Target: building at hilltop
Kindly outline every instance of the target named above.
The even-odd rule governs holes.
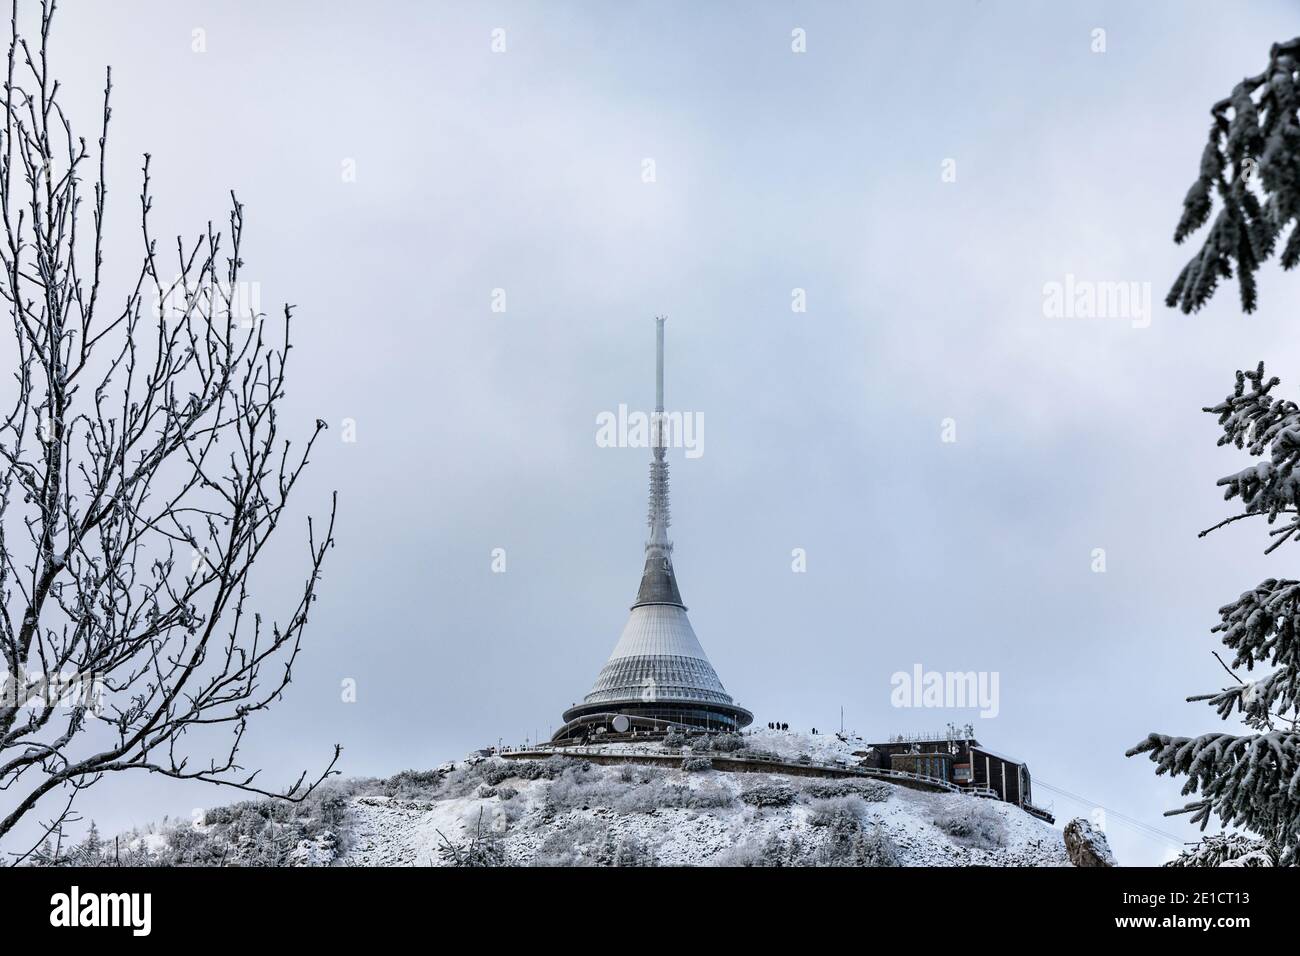
[[[665,458],[663,379],[664,367],[664,318],[656,318],[656,397],[650,472],[649,528],[641,583],[620,638],[586,697],[563,713],[564,724],[551,739],[557,743],[586,739],[598,734],[663,733],[671,729],[735,731],[752,723],[752,713],[736,704],[725,689],[692,628],[679,589],[672,562],[673,545],[668,539],[669,515],[668,467]]]
[[[901,737],[870,745],[859,765],[864,768],[905,773],[938,780],[971,791],[990,791],[997,799],[1018,805],[1027,812],[1050,823],[1054,822],[1051,813],[1033,804],[1032,781],[1028,765],[1022,760],[1007,756],[984,746],[969,733],[957,734],[951,733]]]

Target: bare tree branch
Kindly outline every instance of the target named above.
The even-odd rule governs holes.
[[[12,322],[15,363],[11,396],[0,397],[0,841],[50,793],[66,799],[37,842],[63,831],[77,793],[113,771],[140,770],[301,801],[334,769],[340,748],[320,774],[302,773],[287,789],[262,788],[238,759],[250,717],[280,699],[290,680],[334,528],[336,497],[322,526],[308,521],[307,577],[282,623],[267,623],[251,607],[250,572],[282,518],[324,423],[298,449],[280,435],[278,414],[285,386],[293,308],[286,305],[274,337],[264,315],[251,312],[242,275],[243,208],[232,192],[227,234],[210,224],[192,240],[177,239],[175,273],[169,275],[150,230],[150,156],[144,155],[139,215],[143,252],[118,304],[110,306],[104,283],[105,167],[113,76],[106,74],[100,133],[93,154],[61,111],[47,56],[55,0],[41,3],[39,44],[21,36],[12,0],[0,162],[0,296]],[[90,229],[78,229],[85,177],[92,177]]]

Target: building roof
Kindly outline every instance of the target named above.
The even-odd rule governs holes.
[[[610,659],[643,656],[665,656],[689,658],[707,661],[707,657],[691,625],[684,608],[676,605],[652,604],[633,608]]]
[[[977,744],[972,746],[971,750],[977,750],[982,753],[989,755],[1007,762],[1023,766],[1027,766],[1024,761],[1004,754],[986,747]]]
[[[968,743],[972,749],[983,749],[976,739],[963,737],[953,738],[945,736],[938,736],[928,737],[922,736],[900,740],[871,743],[867,746],[873,747],[908,746],[915,744],[945,744],[953,742]]]
[[[651,604],[634,607],[611,657],[601,670],[591,691],[584,699],[586,704],[633,700],[652,701],[691,701],[730,704],[732,700],[714,671],[688,620],[685,609],[677,605]]]

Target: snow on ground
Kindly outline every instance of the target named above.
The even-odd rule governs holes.
[[[474,832],[480,809],[502,843],[507,864],[534,864],[544,846],[560,841],[573,852],[564,862],[597,864],[608,837],[617,842],[628,838],[650,850],[657,865],[709,865],[750,862],[727,857],[730,850],[798,836],[814,847],[826,836],[810,823],[809,806],[798,803],[783,807],[752,807],[742,804],[700,810],[674,807],[629,813],[602,806],[584,806],[549,815],[544,809],[544,793],[550,781],[523,781],[529,809],[512,825],[505,827],[495,799],[461,799],[431,804],[388,798],[361,797],[356,801],[352,846],[337,862],[345,866],[436,866],[444,863],[438,852],[443,836],[461,842]],[[1010,805],[963,795],[927,794],[885,784],[894,792],[884,803],[868,803],[865,825],[882,828],[898,851],[896,864],[906,866],[1069,866],[1060,832]],[[1006,826],[1005,847],[987,848],[963,845],[932,822],[937,812],[974,801],[991,808]],[[778,775],[710,773],[689,776],[720,778],[719,783],[735,793],[762,783],[790,784],[793,779]]]
[[[353,822],[338,864],[368,866],[441,865],[447,862],[440,850],[450,842],[464,848],[476,834],[499,849],[502,861],[513,865],[546,864],[572,865],[638,862],[660,865],[811,864],[868,860],[908,866],[987,865],[1069,865],[1061,832],[1008,804],[960,794],[924,793],[881,782],[858,782],[768,773],[736,773],[561,761],[570,768],[553,779],[512,776],[522,765],[495,756],[470,767],[460,767],[430,797],[360,795],[352,801]],[[807,754],[820,764],[864,747],[863,741],[762,730],[745,736],[748,746],[792,759]],[[765,787],[793,798],[781,805],[753,805],[753,790]],[[606,753],[658,750],[655,744],[602,746]],[[825,816],[842,806],[847,813],[828,826]],[[534,761],[526,772],[538,772]]]
[[[836,758],[843,758],[851,764],[857,764],[857,759],[852,756],[854,752],[869,750],[870,745],[866,739],[853,734],[845,734],[842,738],[834,733],[805,734],[792,731],[773,731],[764,727],[745,732],[744,738],[749,748],[769,751],[782,758],[795,759],[806,753],[814,762],[833,763]]]
[[[793,762],[806,755],[813,763],[834,764],[838,758],[854,766],[860,758],[853,757],[854,752],[865,752],[870,746],[866,739],[854,734],[846,734],[841,737],[833,733],[806,734],[793,731],[776,731],[763,728],[744,732],[743,737],[747,750],[763,753]],[[601,750],[608,753],[657,754],[664,752],[659,744],[651,741],[636,743],[623,741],[598,744]]]
[[[660,742],[607,743],[564,755],[512,759],[476,754],[428,771],[405,771],[387,779],[334,779],[301,803],[255,800],[212,809],[201,822],[177,821],[126,835],[127,865],[264,866],[612,865],[947,866],[1069,865],[1062,833],[1011,805],[964,794],[920,792],[877,779],[790,775],[775,765],[767,772],[733,772],[709,767],[716,747],[729,756],[766,755],[794,763],[833,766],[865,747],[865,740],[762,730],[743,738],[714,739],[706,748],[666,748]],[[636,756],[652,753],[669,760],[637,763]],[[627,758],[597,763],[599,757]],[[683,769],[684,755],[695,768]]]

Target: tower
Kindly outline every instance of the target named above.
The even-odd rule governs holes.
[[[602,729],[619,733],[630,729],[661,732],[671,727],[710,730],[737,730],[752,722],[752,715],[730,698],[708,659],[690,623],[679,590],[672,563],[673,546],[666,535],[670,521],[668,474],[664,428],[664,317],[656,318],[656,403],[652,431],[652,459],[650,468],[649,537],[645,546],[645,561],[640,587],[617,645],[582,702],[563,713],[565,724],[553,737],[557,741],[583,737]]]

